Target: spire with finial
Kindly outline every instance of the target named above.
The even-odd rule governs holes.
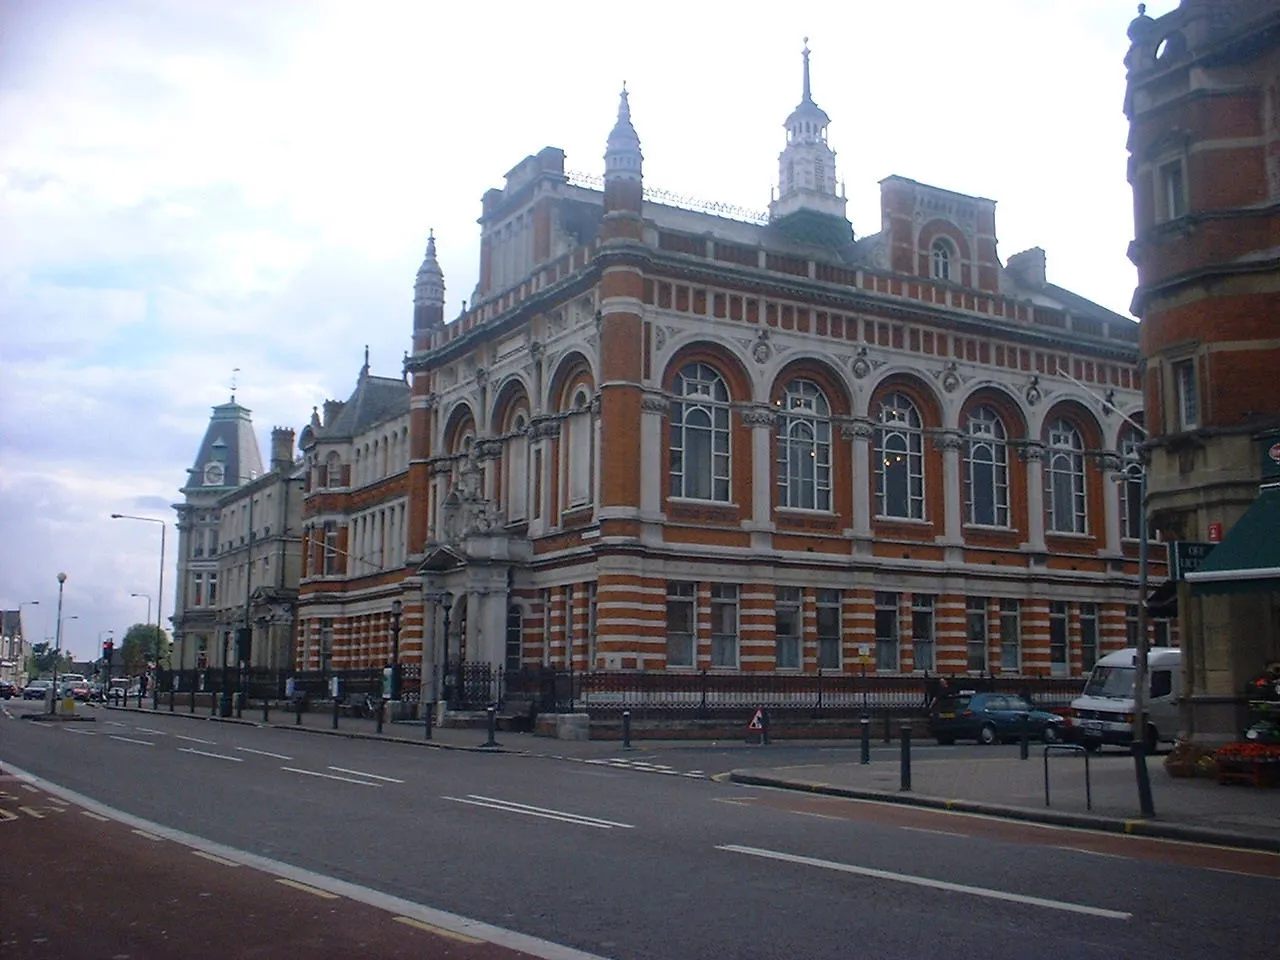
[[[437,258],[436,244],[433,230],[429,230],[429,234],[424,259],[417,273],[414,289],[414,333],[427,330],[443,324],[443,312],[445,289],[443,274]]]
[[[236,394],[238,375],[240,372],[240,368],[236,367],[233,369],[230,384],[230,403],[236,403]]]
[[[363,377],[368,377],[370,370],[370,362],[369,347],[367,343],[364,347],[364,361],[360,376]]]
[[[803,80],[802,103],[812,103],[810,75],[810,51],[808,45],[808,38],[806,35],[803,40],[804,45],[802,53],[803,61]]]
[[[638,135],[632,123],[628,91],[624,81],[620,95],[616,123],[609,135],[605,154],[604,191],[604,207],[606,215],[618,212],[639,215],[642,210],[643,158]]]

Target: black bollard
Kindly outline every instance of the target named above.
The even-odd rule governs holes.
[[[235,713],[237,719],[242,719],[245,696],[243,692],[238,692],[235,694],[236,702],[236,708]]]
[[[911,727],[910,723],[903,723],[900,729],[901,747],[901,778],[900,791],[911,791]]]
[[[380,698],[378,704],[376,714],[376,721],[375,728],[377,734],[383,734],[384,717],[387,701]]]
[[[1020,740],[1020,759],[1026,761],[1029,757],[1029,717],[1023,716],[1021,725]]]
[[[769,711],[766,709],[762,711],[761,721],[762,725],[761,730],[761,741],[762,745],[768,745],[769,741]]]
[[[189,713],[193,714],[195,713],[196,699],[196,692],[194,686],[193,686],[190,692],[189,699]]]
[[[491,705],[486,709],[487,717],[487,724],[488,740],[481,746],[488,747],[494,747],[499,746],[495,738],[496,708]]]
[[[169,692],[169,712],[171,713],[175,712],[175,691],[171,688]]]
[[[871,721],[869,717],[863,716],[860,721],[861,733],[861,752],[860,763],[865,765],[870,763],[870,733]]]
[[[137,698],[137,708],[140,709],[142,708],[143,693],[141,687],[139,687]]]
[[[299,696],[300,697],[295,697],[294,704],[295,702],[295,725],[301,725],[303,698]]]
[[[622,714],[622,727],[623,745],[624,749],[631,749],[631,712],[625,709]]]
[[[210,717],[216,717],[218,713],[219,702],[221,697],[221,692],[215,694],[211,692],[211,708]]]
[[[263,716],[263,723],[265,724],[269,722],[269,701],[265,696],[262,704]]]
[[[432,739],[432,729],[433,715],[435,706],[434,702],[430,702],[426,706],[424,713],[424,739],[428,741]]]
[[[333,701],[332,726],[335,730],[339,728],[339,700],[335,697]]]

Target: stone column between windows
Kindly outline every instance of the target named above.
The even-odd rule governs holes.
[[[662,446],[663,432],[663,417],[669,413],[670,403],[667,397],[656,393],[648,393],[642,397],[641,406],[640,462],[641,482],[640,510],[643,518],[655,519],[659,516],[662,499],[662,466],[664,459]]]
[[[1033,552],[1045,553],[1045,517],[1043,463],[1045,452],[1043,444],[1032,442],[1021,447],[1020,455],[1026,464],[1028,526],[1026,548]]]
[[[841,438],[852,443],[852,474],[850,480],[852,485],[853,537],[860,540],[870,540],[872,535],[871,524],[871,447],[874,429],[870,420],[858,419],[841,425]]]
[[[1126,491],[1124,486],[1112,480],[1112,475],[1120,473],[1122,465],[1121,459],[1117,454],[1107,453],[1101,456],[1099,463],[1103,478],[1103,494],[1105,537],[1105,552],[1109,554],[1120,555],[1122,551],[1120,517],[1120,498]]]
[[[743,411],[743,421],[751,428],[752,446],[752,528],[759,530],[771,529],[772,483],[772,447],[777,424],[777,416],[773,409],[764,405],[753,405]]]
[[[944,509],[944,543],[962,545],[962,515],[960,453],[964,445],[964,436],[956,431],[944,431],[935,437],[935,445],[942,452],[943,465]]]

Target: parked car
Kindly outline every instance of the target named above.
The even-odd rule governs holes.
[[[962,692],[957,695],[942,697],[933,702],[929,718],[929,731],[939,744],[948,745],[959,739],[973,739],[984,745],[1019,739],[1025,726],[1030,737],[1049,743],[1061,742],[1066,720],[1057,714],[1037,709],[1031,702],[1021,696],[1007,694]]]
[[[6,680],[0,680],[0,699],[8,700],[18,692],[16,685],[12,681]]]
[[[43,700],[54,685],[51,680],[45,679],[31,680],[23,690],[22,696],[23,700]]]

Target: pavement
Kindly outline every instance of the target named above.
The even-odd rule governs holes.
[[[918,747],[911,760],[909,789],[904,789],[899,751],[875,750],[872,762],[862,765],[856,741],[790,741],[794,747],[802,744],[821,760],[771,767],[762,759],[775,747],[785,762],[787,742],[752,748],[751,767],[734,769],[717,777],[737,783],[1128,834],[1280,853],[1280,789],[1220,784],[1213,780],[1170,777],[1160,755],[1147,760],[1155,816],[1141,817],[1134,760],[1124,751],[1105,751],[1085,757],[1083,752],[1055,748],[1046,756],[1043,745],[1033,744],[1025,761],[1017,745],[987,747],[980,757],[953,752],[953,748]],[[623,757],[678,751],[725,751],[726,741],[642,740],[628,752],[619,741],[561,741],[519,732],[497,731],[490,747],[485,729],[434,726],[427,741],[423,723],[385,723],[380,735],[373,720],[341,717],[335,730],[331,713],[321,710],[296,714],[273,710],[266,720],[272,727],[290,727],[302,733],[396,741],[436,749],[515,753],[589,762],[626,762]],[[186,716],[218,722],[263,723],[262,709],[245,710],[240,718],[212,718],[207,710]],[[149,700],[141,707],[108,707],[151,714]],[[183,715],[185,707],[178,702],[173,713]],[[159,712],[170,712],[162,699]]]

